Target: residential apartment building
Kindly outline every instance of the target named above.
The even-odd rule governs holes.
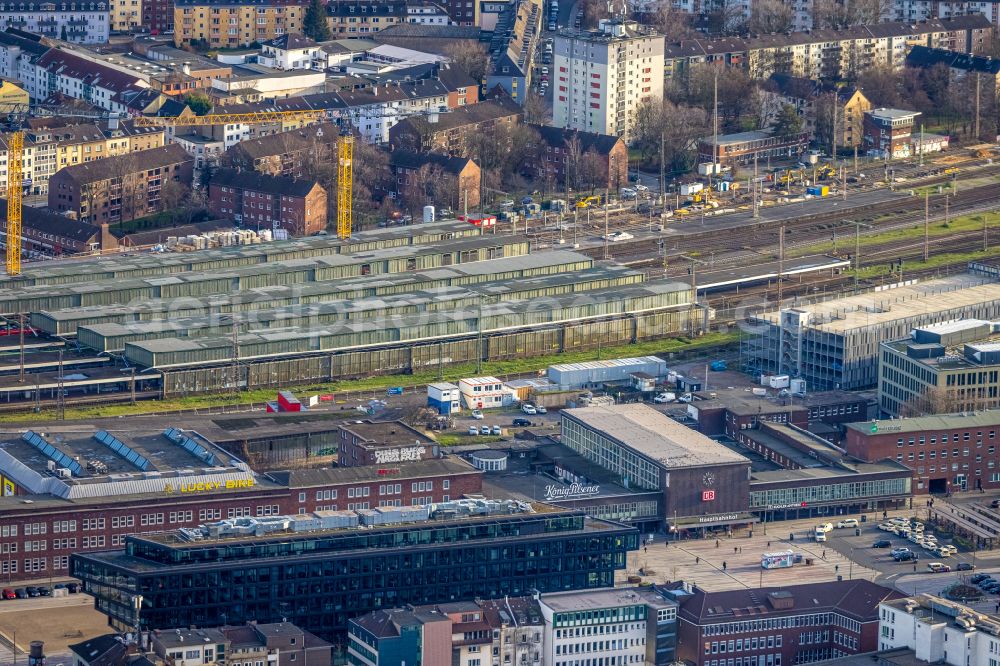
[[[810,391],[837,389],[850,390],[875,387],[878,383],[878,362],[881,343],[905,338],[914,328],[961,318],[974,318],[995,321],[1000,320],[1000,301],[996,299],[997,285],[995,281],[968,275],[958,275],[949,277],[797,307],[764,313],[750,319],[756,333],[745,340],[743,353],[753,374],[783,374],[805,379]]]
[[[888,159],[906,158],[914,154],[913,130],[916,118],[920,113],[906,110],[883,108],[876,108],[864,113],[862,144],[867,154]]]
[[[18,106],[27,107],[29,103],[29,95],[23,88],[11,81],[0,79],[0,108],[7,109]]]
[[[584,663],[627,664],[642,664],[652,666],[667,666],[676,662],[678,603],[650,587],[555,593],[541,596],[539,604],[544,622],[544,653],[542,663],[554,666],[573,666]]]
[[[543,10],[542,3],[534,0],[514,0],[506,5],[499,15],[489,46],[489,65],[486,75],[486,90],[492,90],[501,86],[511,98],[520,104],[524,102],[530,86],[536,49],[540,33]],[[479,3],[468,3],[475,6]]]
[[[508,664],[512,666],[573,666],[577,664],[637,664],[663,666],[674,663],[678,604],[667,594],[651,588],[628,587],[573,591],[405,607],[380,610],[349,621],[348,663],[359,666],[402,666],[419,663],[464,666],[486,666],[490,664]]]
[[[530,597],[515,596],[501,599],[447,603],[380,610],[351,620],[348,631],[348,664],[360,666],[404,666],[408,664],[451,664],[455,666],[480,666],[494,662],[514,665],[527,664],[542,664],[543,619],[538,601]]]
[[[977,56],[941,49],[915,46],[908,55],[906,61],[907,66],[928,69],[941,65],[948,66],[950,82],[979,80],[981,94],[1000,95],[1000,58]],[[971,90],[975,90],[974,84]]]
[[[765,89],[774,101],[771,120],[785,103],[793,105],[803,119],[805,132],[824,145],[830,145],[832,140],[839,149],[861,145],[864,113],[872,109],[872,104],[860,89],[849,86],[839,87],[808,79],[781,74],[775,74],[770,77],[769,85]],[[823,136],[816,135],[821,129],[825,131]],[[820,128],[821,115],[823,123]]]
[[[183,628],[156,630],[144,634],[138,644],[126,645],[119,635],[109,634],[68,646],[74,658],[73,666],[124,666],[137,665],[202,666],[209,663],[218,666],[254,666],[265,663],[275,666],[297,666],[302,663],[311,666],[331,666],[333,645],[287,622],[271,624],[250,623],[244,626],[223,626],[216,628]]]
[[[151,631],[148,635],[149,651],[173,666],[202,666],[209,663],[221,666],[251,666],[264,663],[275,666],[297,666],[302,663],[311,666],[331,666],[333,645],[308,632],[288,622],[267,624],[254,622],[241,626],[223,626],[219,628],[185,628]]]
[[[113,251],[119,246],[118,240],[110,232],[106,224],[97,226],[81,221],[54,214],[45,209],[28,206],[22,208],[22,246],[25,251],[48,257],[57,257],[68,254],[87,253],[98,251]],[[0,200],[0,215],[6,216],[6,200]],[[0,230],[0,236],[5,237],[5,233]],[[5,544],[9,550],[11,545]]]
[[[331,31],[336,38],[357,36],[377,32],[387,27],[408,22],[409,13],[406,0],[333,0],[327,4],[328,21]]]
[[[50,48],[34,64],[35,74],[25,81],[31,99],[42,101],[55,93],[69,98],[85,101],[101,109],[116,112],[126,112],[125,93],[149,88],[149,84],[140,73],[121,66],[113,66],[65,49]]]
[[[888,600],[879,605],[880,618],[878,650],[885,651],[905,648],[912,652],[912,663],[931,663],[952,666],[968,666],[973,665],[992,666],[1000,660],[1000,621],[995,617],[942,597],[926,593],[911,597]]]
[[[145,27],[149,29],[151,35],[159,35],[168,34],[174,30],[174,0],[142,0],[142,8],[141,13]]]
[[[1000,29],[1000,8],[995,0],[892,0],[888,13],[888,19],[895,21],[903,21],[918,22],[933,19],[941,19],[970,14],[980,14]]]
[[[110,27],[111,31],[121,33],[127,33],[135,31],[144,26],[142,11],[144,5],[143,0],[109,0],[110,4]]]
[[[314,156],[333,153],[336,149],[340,134],[340,130],[335,124],[323,122],[304,128],[283,132],[279,132],[239,142],[226,151],[222,161],[227,167],[239,170],[252,170],[266,175],[279,176],[301,177],[304,165]]]
[[[160,195],[163,184],[171,180],[187,185],[192,182],[193,160],[179,145],[171,144],[165,146],[97,160],[64,168],[52,176],[49,183],[48,204],[50,209],[96,224],[126,221],[161,211],[163,207]]]
[[[0,2],[0,30],[12,28],[49,38],[84,44],[102,44],[107,42],[110,32],[110,8],[107,1],[89,2],[82,1],[58,2],[43,0],[35,0],[30,2]]]
[[[521,107],[504,94],[498,98],[460,107],[448,113],[417,116],[405,118],[389,129],[389,141],[392,146],[418,152],[431,151],[440,151],[455,155],[467,155],[470,137],[502,127],[508,130],[520,122],[522,114]]]
[[[314,234],[325,229],[327,222],[327,193],[319,184],[313,181],[220,169],[213,174],[208,193],[208,206],[213,215],[234,220],[238,225],[258,229],[285,229],[290,236],[300,237]]]
[[[665,51],[665,76],[682,82],[692,65],[711,63],[744,69],[754,78],[766,78],[776,73],[824,81],[853,80],[872,67],[887,65],[901,70],[911,47],[918,45],[976,54],[987,51],[994,28],[983,15],[967,15],[945,19],[916,22],[903,21],[856,26],[840,30],[817,30],[787,34],[754,36],[749,38],[697,39],[668,44]]]
[[[601,134],[621,136],[627,140],[636,109],[645,98],[660,100],[663,96],[664,39],[660,36],[641,32],[637,23],[605,19],[597,32],[561,33],[554,39],[553,78],[553,126]]]
[[[596,156],[600,161],[602,170],[607,174],[607,183],[598,185],[615,191],[626,184],[628,169],[628,151],[625,142],[618,136],[533,124],[529,126],[538,132],[542,141],[543,156],[533,165],[529,165],[536,178],[550,177],[555,183],[565,184],[568,177],[571,183],[574,177],[575,162],[583,156],[590,155]]]
[[[1000,456],[997,452],[997,432],[1000,427],[1000,414],[992,411],[976,414],[947,414],[880,421],[867,421],[846,424],[843,446],[850,456],[867,461],[893,460],[911,469],[913,478],[912,489],[914,494],[941,494],[969,490],[1000,489]]]
[[[736,663],[775,666],[789,666],[871,652],[878,647],[880,603],[902,597],[900,593],[866,580],[842,581],[709,592],[697,587],[675,586],[675,597],[679,604],[678,659],[696,666],[722,666],[732,659]]]
[[[389,194],[393,198],[399,200],[408,197],[419,197],[418,189],[428,184],[426,180],[428,176],[433,177],[433,188],[437,196],[433,201],[429,192],[425,192],[428,205],[436,200],[439,204],[450,206],[452,210],[473,209],[479,206],[482,178],[482,171],[477,163],[466,157],[453,157],[440,153],[416,153],[406,150],[394,150],[389,157],[389,168],[392,173],[392,189]]]
[[[41,40],[40,36],[22,31],[9,28],[5,31],[0,31],[0,77],[5,79],[18,81],[21,88],[28,92],[29,98],[40,99],[37,94],[39,73],[35,63],[50,49]],[[47,73],[44,84],[47,89]]]
[[[179,47],[196,41],[209,48],[227,48],[246,47],[252,44],[274,39],[286,33],[301,33],[306,4],[305,0],[175,0],[174,17],[174,44]]]
[[[946,412],[974,412],[1000,408],[1000,324],[976,320],[961,320],[917,328],[905,339],[881,343],[879,363],[879,405],[884,414],[899,416]]]
[[[159,128],[140,128],[126,122],[99,125],[94,123],[66,124],[67,118],[30,119],[24,131],[24,142],[22,166],[27,192],[33,195],[47,195],[48,183],[52,175],[62,168],[116,155],[164,146],[164,131]],[[8,143],[10,135],[0,135],[0,187],[7,188]]]
[[[390,169],[392,174],[393,188],[389,195],[395,199],[400,200],[408,196],[416,196],[415,189],[425,184],[425,175],[430,174],[434,177],[433,188],[438,195],[436,200],[440,203],[450,206],[453,210],[474,209],[480,205],[482,176],[480,167],[471,159],[463,157],[454,157],[439,153],[419,153],[402,150],[394,150],[390,156]],[[433,203],[429,194],[427,204]]]

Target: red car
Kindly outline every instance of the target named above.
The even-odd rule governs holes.
[[[13,590],[9,588],[2,589],[2,595],[3,599],[7,599],[8,600],[17,598]]]

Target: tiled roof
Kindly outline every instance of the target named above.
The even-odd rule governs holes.
[[[79,243],[87,243],[101,230],[97,227],[82,221],[71,219],[42,209],[26,206],[22,206],[23,226],[27,229],[31,229],[57,237],[66,238]],[[7,199],[0,199],[0,217],[6,220],[7,210]]]
[[[303,179],[295,179],[290,177],[265,175],[255,171],[237,171],[229,169],[219,169],[213,174],[210,187],[223,186],[246,190],[296,197],[306,197],[318,184],[314,181]]]
[[[445,171],[456,175],[461,173],[472,160],[464,157],[454,157],[437,153],[418,153],[401,150],[394,150],[390,157],[390,164],[395,167],[401,167],[411,169],[419,169],[428,164],[440,166]]]
[[[906,65],[911,66],[929,68],[939,64],[944,64],[951,68],[996,75],[1000,72],[1000,59],[972,55],[949,50],[932,48],[918,45],[912,48],[906,59]]]
[[[528,125],[538,131],[545,143],[553,147],[565,147],[569,141],[575,137],[579,138],[582,151],[586,152],[593,150],[599,154],[606,155],[610,153],[621,140],[620,137],[583,131],[566,129],[544,125]]]
[[[46,70],[51,74],[60,75],[79,80],[84,84],[117,92],[123,91],[135,85],[141,80],[137,77],[85,59],[60,49],[51,49],[38,60],[37,66]]]
[[[787,615],[837,611],[859,622],[873,622],[878,620],[878,604],[884,600],[902,598],[900,593],[869,581],[860,579],[847,581],[811,583],[774,588],[743,588],[717,592],[707,592],[696,586],[692,595],[679,598],[681,616],[688,621],[701,625],[751,618],[755,619]],[[775,609],[769,601],[772,594],[785,603],[791,598],[791,608]]]
[[[287,33],[279,37],[264,43],[264,45],[283,50],[302,49],[316,47],[317,43],[313,40],[299,33]]]
[[[500,118],[521,114],[523,109],[512,100],[500,98],[495,100],[489,100],[476,104],[459,107],[451,112],[438,114],[435,122],[430,122],[429,118],[416,116],[404,119],[399,124],[404,126],[409,125],[421,133],[442,131],[454,128],[472,125]]]

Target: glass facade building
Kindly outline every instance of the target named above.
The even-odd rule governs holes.
[[[84,582],[86,592],[95,597],[95,609],[109,616],[111,626],[127,631],[176,627],[287,621],[332,641],[345,640],[348,619],[382,608],[444,602],[614,586],[614,572],[625,567],[627,551],[639,548],[636,528],[588,517],[581,511],[559,511],[546,506],[533,513],[455,518],[364,529],[358,528],[186,541],[177,532],[128,538],[125,550],[75,555],[71,562],[72,575]]]

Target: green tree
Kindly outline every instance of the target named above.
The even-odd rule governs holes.
[[[782,107],[773,125],[774,135],[780,137],[790,137],[802,132],[803,124],[802,120],[794,106],[785,103]]]
[[[205,115],[210,112],[212,108],[212,104],[209,98],[204,93],[192,93],[185,97],[184,102],[196,115],[200,116]]]
[[[327,12],[321,0],[311,0],[304,17],[303,26],[303,33],[308,37],[316,41],[323,41],[331,39],[331,31],[327,19]]]

